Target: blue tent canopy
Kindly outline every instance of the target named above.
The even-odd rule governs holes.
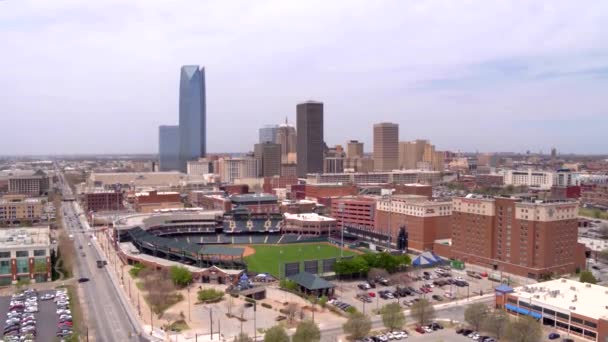
[[[542,317],[540,314],[527,309],[523,308],[510,304],[505,304],[505,308],[512,311],[519,313],[519,314],[528,315],[536,319],[540,319]]]
[[[415,266],[432,266],[443,262],[443,259],[442,259],[434,253],[429,251],[428,251],[419,255],[412,261],[412,265]]]

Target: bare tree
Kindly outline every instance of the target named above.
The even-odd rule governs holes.
[[[499,340],[503,337],[508,326],[509,320],[509,316],[505,311],[501,310],[497,310],[488,315],[484,320],[482,324],[482,329],[487,332],[495,336]]]
[[[598,232],[601,238],[604,239],[608,239],[608,223],[604,222],[602,223],[601,223],[598,229]]]
[[[487,305],[483,303],[473,303],[475,304],[468,305],[464,313],[464,317],[465,321],[471,325],[477,332],[482,324],[482,323],[487,316],[489,310]]]
[[[234,301],[232,296],[228,296],[228,298],[225,302],[224,300],[224,305],[226,308],[227,313],[230,317],[232,314],[232,309],[234,306]]]
[[[411,314],[420,325],[423,325],[427,323],[435,317],[435,313],[433,305],[429,301],[425,299],[421,299],[413,304],[411,307]]]
[[[375,281],[379,279],[380,278],[384,278],[388,279],[390,275],[389,274],[385,269],[377,268],[371,268],[368,272],[368,280],[371,280]]]
[[[540,323],[535,320],[534,318],[526,316],[527,317],[521,317],[518,319],[509,323],[508,327],[506,330],[506,336],[510,341],[515,342],[536,342],[540,341],[542,333],[542,329]]]
[[[287,305],[286,309],[290,323],[293,323],[295,316],[298,310],[298,305],[295,303],[291,302]]]

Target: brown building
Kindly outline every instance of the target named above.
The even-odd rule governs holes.
[[[0,200],[0,223],[9,224],[27,222],[40,222],[43,212],[43,206],[41,201],[36,198],[28,198],[24,195],[4,195]]]
[[[584,246],[577,243],[578,225],[577,218],[578,206],[576,201],[544,201],[513,197],[489,197],[469,195],[463,198],[454,198],[453,203],[452,236],[450,254],[446,257],[451,257],[499,271],[535,278],[551,274],[560,274],[573,273],[581,266],[585,266]]]
[[[278,126],[277,130],[276,143],[281,144],[281,163],[295,163],[296,148],[297,136],[295,127],[288,123],[286,117],[285,123]]]
[[[376,229],[381,233],[389,233],[391,237],[391,244],[394,248],[402,226],[408,234],[409,248],[421,251],[432,250],[435,240],[449,238],[452,234],[451,230],[452,210],[452,205],[451,201],[441,200],[429,200],[426,196],[406,195],[394,195],[389,198],[378,199],[375,220]]]
[[[207,195],[198,195],[196,199],[196,203],[192,202],[198,207],[200,207],[206,210],[219,210],[225,212],[230,212],[232,209],[232,203],[229,198],[222,194],[209,194]]]
[[[301,235],[306,235],[327,236],[332,234],[336,229],[336,220],[332,218],[321,216],[313,213],[305,214],[294,214],[284,213],[284,220],[285,222],[283,230],[286,233],[291,233]]]
[[[332,184],[305,184],[305,197],[311,199],[315,199],[328,197],[351,196],[358,194],[358,190],[356,186],[351,184],[343,184],[336,183]]]
[[[282,164],[281,166],[281,170],[280,175],[286,177],[292,177],[292,176],[297,178],[297,168],[296,164],[292,163],[288,163],[290,164]]]
[[[583,184],[581,187],[581,202],[587,204],[591,204],[603,206],[608,207],[608,184]]]
[[[338,229],[342,229],[343,226],[353,227],[358,229],[374,231],[375,223],[376,199],[372,197],[358,196],[347,196],[345,197],[333,198],[331,202],[331,216],[337,220]]]
[[[8,191],[11,193],[25,194],[33,196],[39,196],[44,194],[48,192],[50,185],[49,178],[43,171],[39,170],[34,173],[30,175],[17,175],[9,177],[8,182]]]
[[[160,209],[179,209],[184,207],[178,192],[163,192],[152,191],[148,192],[144,192],[136,193],[134,203],[136,211],[140,213],[150,213]]]
[[[413,183],[415,184],[388,184],[388,187],[394,189],[393,194],[398,195],[417,195],[426,197],[427,199],[431,199],[433,196],[433,189],[431,185],[421,184]]]
[[[193,190],[188,193],[188,200],[190,204],[194,207],[202,207],[202,204],[206,197],[206,196],[217,195],[223,195],[226,193],[223,191],[218,191],[208,190],[210,191],[202,190]]]
[[[324,147],[323,112],[323,102],[308,101],[297,105],[297,156],[297,177],[305,177],[309,173],[313,173],[322,172],[323,168]]]
[[[88,212],[115,211],[119,211],[124,209],[123,200],[123,193],[119,191],[105,190],[95,190],[93,191],[82,194],[82,201],[84,205],[85,210]]]
[[[347,142],[346,158],[362,158],[364,154],[364,146],[363,142],[360,142],[356,140],[351,140]]]
[[[220,190],[222,190],[229,195],[238,195],[245,194],[249,193],[249,186],[246,184],[228,184],[220,186]]]
[[[266,177],[280,175],[281,171],[281,145],[276,143],[268,142],[263,143],[255,144],[254,149],[254,155],[258,162],[260,172],[259,176]]]
[[[504,184],[504,179],[503,175],[495,174],[478,174],[476,175],[475,176],[475,182],[477,187],[502,187]]]
[[[299,179],[295,175],[291,176],[284,176],[264,177],[263,190],[266,193],[273,193],[273,190],[279,188],[286,188],[290,185],[297,184]]]
[[[373,140],[374,142],[373,149],[374,169],[378,171],[391,171],[398,168],[399,132],[399,128],[398,124],[385,122],[383,123],[374,124],[373,129]]]

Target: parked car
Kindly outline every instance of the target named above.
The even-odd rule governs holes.
[[[560,338],[560,334],[553,332],[549,334],[548,337],[550,340],[554,340]]]
[[[421,334],[424,334],[426,332],[421,326],[417,326],[415,329],[415,331]]]

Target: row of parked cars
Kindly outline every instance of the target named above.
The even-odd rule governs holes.
[[[473,340],[473,341],[484,342],[495,342],[497,341],[494,337],[482,335],[475,331],[471,329],[457,329],[455,333],[460,334]]]
[[[351,307],[353,307],[350,304],[340,301],[336,299],[332,299],[327,302],[331,305],[333,305],[338,308],[344,311],[346,311]]]
[[[35,315],[38,311],[38,295],[36,291],[32,289],[27,289],[25,291],[12,295],[3,333],[4,341],[9,342],[31,342],[35,341],[36,335],[36,320]]]
[[[430,333],[431,333],[438,330],[444,329],[444,327],[440,324],[436,322],[434,322],[432,323],[427,325],[417,326],[415,330],[417,332],[421,334]]]
[[[386,342],[392,340],[399,340],[404,339],[408,337],[408,335],[407,331],[392,331],[387,333],[366,337],[361,340],[357,340],[354,342]]]
[[[56,290],[56,291],[52,298],[56,304],[56,313],[58,316],[58,323],[57,327],[58,329],[56,335],[59,337],[66,337],[72,335],[73,331],[73,325],[71,313],[69,306],[69,296],[65,288]]]

